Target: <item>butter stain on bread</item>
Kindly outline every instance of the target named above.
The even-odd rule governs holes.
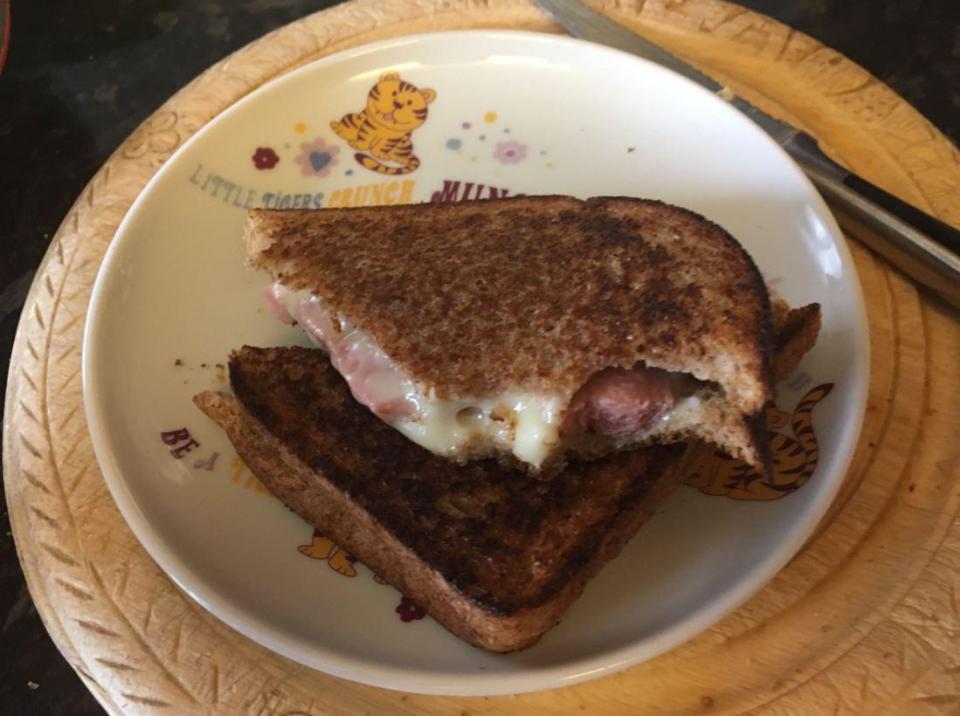
[[[326,312],[320,322],[350,326],[378,357],[382,354],[419,390],[420,402],[446,401],[454,406],[451,416],[479,405],[478,418],[489,423],[489,440],[471,432],[448,457],[462,461],[510,452],[535,472],[561,466],[565,453],[594,457],[643,444],[701,438],[715,443],[764,472],[770,468],[762,409],[773,396],[771,314],[767,289],[752,259],[726,230],[692,212],[655,201],[610,197],[586,200],[556,196],[459,203],[308,211],[251,211],[245,231],[249,265],[268,272],[294,304],[310,299]],[[677,393],[667,412],[650,410],[632,424],[620,420],[613,429],[563,419],[578,392],[609,370],[641,372],[663,392],[671,389],[666,376],[686,379],[687,393]],[[497,444],[504,433],[496,396],[521,396],[517,404],[543,403],[533,423],[543,443],[533,449],[517,437],[526,417],[517,418],[512,444]],[[390,420],[410,438],[433,449],[420,428],[426,421],[416,414]],[[334,347],[341,328],[328,329],[319,342]],[[362,388],[353,392],[378,413],[375,399],[367,402]],[[446,435],[436,445],[456,443]]]
[[[275,496],[419,604],[448,630],[475,646],[501,653],[526,648],[557,623],[588,582],[618,552],[681,482],[684,450],[682,445],[655,446],[590,461],[572,461],[551,481],[541,481],[487,459],[460,466],[416,446],[359,405],[322,351],[299,348],[243,348],[230,357],[231,396],[209,391],[195,396],[195,404],[226,431],[241,458]],[[793,326],[784,341],[792,356],[779,367],[788,372],[815,338],[820,313],[815,305],[804,313],[784,311],[780,324]]]

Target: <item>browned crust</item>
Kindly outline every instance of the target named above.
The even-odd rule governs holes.
[[[819,304],[813,303],[793,310],[783,300],[777,300],[772,303],[772,311],[775,334],[775,356],[774,367],[776,380],[783,380],[795,369],[803,355],[813,348],[821,327],[821,310]]]
[[[210,392],[196,396],[195,403],[224,429],[249,467],[277,497],[424,607],[448,629],[473,644],[499,652],[527,647],[557,622],[588,581],[620,549],[658,505],[680,483],[676,463],[682,448],[659,448],[573,466],[548,484],[488,461],[461,468],[410,443],[357,404],[319,350],[244,348],[231,358],[231,382],[239,400]]]
[[[251,211],[245,234],[250,263],[295,289],[308,289],[323,297],[331,307],[374,336],[391,358],[440,397],[479,397],[511,389],[553,394],[568,399],[592,374],[608,366],[632,367],[641,361],[657,367],[691,373],[722,385],[733,405],[748,415],[757,413],[772,396],[770,308],[766,287],[752,259],[724,229],[692,212],[654,201],[625,198],[577,199],[555,196],[459,203],[305,211]]]

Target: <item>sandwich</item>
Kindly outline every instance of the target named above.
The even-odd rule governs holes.
[[[232,395],[211,391],[197,395],[193,402],[225,431],[244,462],[277,498],[419,605],[452,633],[478,647],[502,653],[529,647],[558,622],[589,581],[612,558],[680,484],[686,455],[683,444],[655,445],[588,460],[573,458],[550,480],[540,480],[493,457],[459,465],[411,442],[352,398],[351,389],[325,352],[311,348],[242,348],[231,355],[228,367]],[[776,304],[778,356],[777,375],[787,375],[813,343],[819,328],[819,309],[815,304],[795,312]]]
[[[553,195],[474,202],[309,211],[254,210],[244,228],[248,264],[271,276],[264,295],[279,319],[302,326],[344,378],[356,400],[409,439],[437,455],[460,463],[493,457],[547,479],[559,473],[568,457],[595,458],[648,444],[666,444],[696,439],[710,442],[767,474],[771,456],[765,438],[764,408],[773,397],[771,310],[766,285],[750,257],[728,232],[693,212],[654,201],[625,198],[578,199]]]

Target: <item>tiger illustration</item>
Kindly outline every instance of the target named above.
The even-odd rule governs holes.
[[[412,132],[423,124],[428,114],[427,105],[434,101],[437,93],[432,89],[419,89],[412,84],[401,79],[397,72],[385,72],[371,89],[367,97],[366,108],[358,113],[348,113],[339,120],[329,123],[333,131],[353,148],[359,150],[354,156],[357,162],[366,168],[384,175],[401,175],[416,171],[421,161],[413,153]],[[400,166],[390,166],[382,162],[390,162]]]
[[[327,560],[328,566],[335,571],[344,576],[351,577],[357,577],[357,571],[353,565],[356,560],[331,540],[314,529],[310,544],[298,546],[298,551],[306,556],[315,559]]]
[[[771,429],[770,438],[774,462],[774,473],[771,480],[765,479],[749,465],[729,457],[710,446],[697,446],[697,452],[691,459],[692,468],[685,479],[685,483],[709,495],[725,496],[739,500],[771,500],[778,499],[800,488],[813,474],[819,458],[818,446],[811,418],[814,406],[831,392],[834,384],[822,384],[810,390],[800,401],[791,415],[774,407],[769,408],[767,414],[768,425]],[[774,431],[785,428],[792,423],[794,437]]]
[[[270,495],[269,491],[249,469],[243,461],[238,457],[234,457],[231,462],[231,480],[256,493],[264,495]]]

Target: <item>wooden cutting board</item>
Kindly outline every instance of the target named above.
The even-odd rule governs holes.
[[[248,46],[205,72],[166,103],[124,143],[90,182],[55,236],[27,301],[13,353],[4,422],[4,477],[11,522],[30,590],[52,638],[97,698],[112,713],[322,714],[345,713],[639,713],[958,713],[960,709],[960,325],[957,312],[925,295],[858,244],[852,243],[870,317],[872,368],[866,424],[845,486],[816,535],[773,582],[741,609],[681,648],[621,674],[569,688],[511,697],[457,698],[398,694],[337,679],[292,663],[228,629],[174,587],[136,541],[113,504],[93,457],[82,406],[80,368],[82,326],[94,278],[117,224],[149,178],[179,145],[211,118],[263,83],[315,58],[377,39],[422,31],[484,27],[558,31],[524,0],[383,2],[359,0],[302,19]],[[753,102],[815,134],[836,158],[878,184],[954,224],[960,224],[960,156],[945,138],[896,94],[844,57],[791,29],[732,4],[707,0],[640,0],[603,9],[728,83]]]

